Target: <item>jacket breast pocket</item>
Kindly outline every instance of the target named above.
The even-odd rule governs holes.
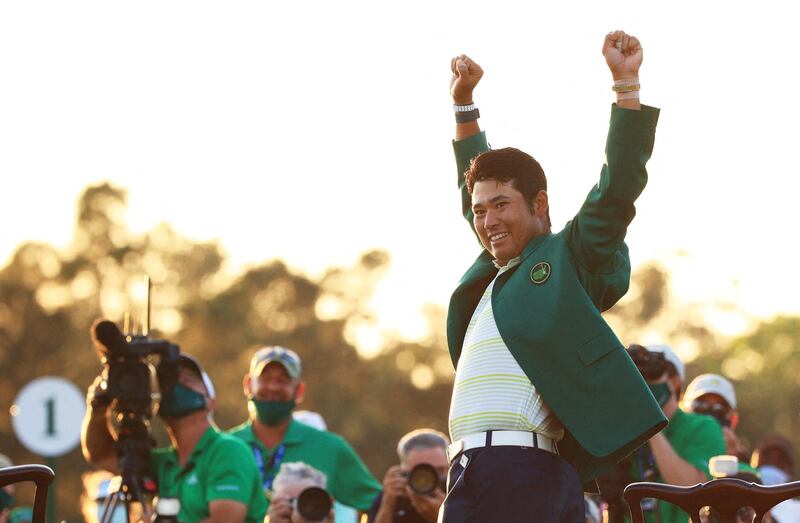
[[[622,347],[616,337],[605,334],[601,334],[587,342],[577,350],[578,357],[585,366],[591,365],[598,361],[613,351]]]

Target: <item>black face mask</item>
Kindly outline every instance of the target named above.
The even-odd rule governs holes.
[[[648,385],[653,395],[661,408],[672,398],[673,393],[669,386],[668,382],[662,382],[664,383],[648,384]]]

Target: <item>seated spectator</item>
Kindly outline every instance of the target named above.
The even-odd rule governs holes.
[[[420,429],[411,432],[402,437],[398,444],[397,451],[401,464],[390,467],[383,480],[383,490],[375,500],[369,512],[369,522],[380,523],[433,523],[437,521],[438,513],[445,496],[445,485],[448,469],[447,448],[449,441],[445,435],[432,429]],[[420,465],[428,465],[433,467],[438,478],[439,486],[435,486],[431,492],[423,494],[414,491],[410,486],[412,469]]]
[[[268,523],[305,523],[310,520],[305,519],[298,509],[298,501],[302,493],[311,487],[326,490],[327,486],[327,478],[323,473],[307,464],[296,462],[282,464],[273,482],[273,494],[268,513]],[[321,521],[325,523],[334,523],[335,515],[332,506],[332,499],[330,499],[331,507],[327,516],[320,520],[316,519],[313,521]]]
[[[751,459],[751,465],[758,470],[765,485],[772,485],[781,484],[793,481],[795,465],[795,454],[793,446],[788,439],[778,435],[772,435],[764,438],[757,444]],[[777,523],[792,523],[800,521],[800,501],[792,499],[784,502],[773,508],[771,512],[773,520]]]
[[[749,483],[762,484],[762,482],[755,470],[751,468],[743,470],[735,455],[730,454],[726,455],[716,456],[712,458],[710,467],[712,475],[714,479],[723,478],[731,478],[740,479]],[[742,507],[737,512],[733,523],[753,523],[756,514],[755,510],[751,507]],[[717,510],[711,507],[704,507],[700,512],[700,517],[701,523],[717,523],[721,521],[719,513]],[[762,520],[762,523],[773,523],[769,511]]]
[[[787,438],[777,435],[770,435],[759,441],[751,457],[751,465],[759,471],[765,484],[770,485],[786,483],[793,480],[795,465],[795,453],[791,442]]]

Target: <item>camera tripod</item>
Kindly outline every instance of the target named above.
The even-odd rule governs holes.
[[[138,501],[144,507],[150,507],[156,492],[156,485],[149,473],[150,451],[152,447],[151,439],[146,422],[138,416],[129,416],[121,415],[116,445],[118,458],[118,467],[121,473],[109,487],[107,496],[104,501],[101,513],[100,523],[111,523],[116,510],[123,502],[125,511],[125,521],[131,522],[131,503]]]

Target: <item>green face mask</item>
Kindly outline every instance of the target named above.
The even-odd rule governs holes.
[[[162,417],[180,418],[206,408],[206,400],[205,396],[177,382],[174,387],[162,398],[159,408],[158,415]]]
[[[269,401],[252,398],[248,401],[252,403],[256,411],[258,420],[267,425],[272,426],[277,425],[289,418],[296,405],[295,400],[285,401]]]
[[[672,395],[672,392],[670,388],[668,383],[664,382],[665,383],[651,384],[647,384],[660,407],[662,407],[668,402]]]

